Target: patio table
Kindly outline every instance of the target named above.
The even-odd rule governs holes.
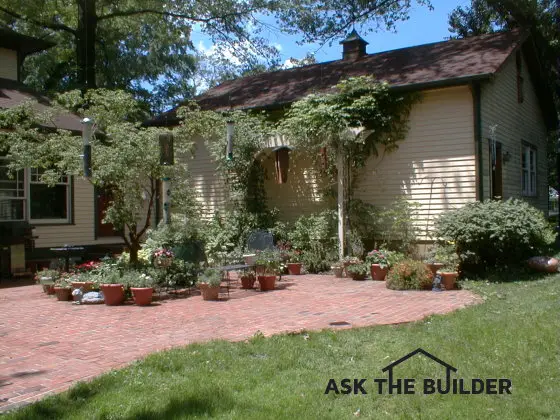
[[[59,252],[63,252],[66,254],[64,255],[65,261],[65,271],[68,272],[69,270],[69,266],[70,256],[72,252],[85,250],[85,247],[81,246],[77,246],[65,245],[61,247],[50,248],[51,251]]]

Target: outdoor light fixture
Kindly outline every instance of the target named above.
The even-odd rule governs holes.
[[[83,131],[82,135],[83,141],[83,162],[84,176],[88,178],[92,177],[91,162],[91,147],[90,140],[92,135],[93,121],[92,119],[86,117],[81,121],[83,125]]]
[[[503,162],[506,163],[510,161],[511,159],[511,155],[509,151],[506,151],[503,156]]]
[[[233,120],[228,120],[227,122],[226,133],[227,147],[226,152],[226,156],[227,160],[232,160],[233,158],[233,142],[234,126],[235,124]]]
[[[159,135],[160,155],[160,165],[165,166],[170,166],[174,164],[174,139],[172,133],[163,133]]]

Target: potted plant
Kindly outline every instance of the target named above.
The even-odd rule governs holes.
[[[145,273],[136,272],[133,277],[127,283],[130,287],[133,299],[136,305],[142,306],[146,306],[151,304],[152,300],[154,281],[153,277]]]
[[[456,281],[459,275],[458,271],[459,263],[459,257],[455,249],[452,244],[444,244],[438,246],[437,254],[439,259],[442,261],[443,265],[438,271],[441,276],[441,283],[446,290],[452,290],[456,288]]]
[[[346,277],[350,277],[348,270],[348,267],[352,265],[359,264],[363,262],[360,258],[353,256],[345,256],[342,261],[344,268],[344,273]]]
[[[115,269],[106,273],[105,274],[102,279],[102,284],[100,284],[100,288],[103,294],[105,304],[111,306],[115,305],[119,305],[123,303],[125,298],[124,287],[122,283],[120,272]]]
[[[239,272],[238,275],[241,281],[242,286],[240,287],[243,289],[252,289],[254,288],[254,284],[256,280],[255,274],[251,271],[246,271],[244,272]]]
[[[55,282],[60,276],[60,273],[56,270],[44,269],[37,273],[35,277],[36,281],[43,286],[43,291],[49,295],[55,294],[54,288]]]
[[[366,261],[370,266],[371,276],[373,280],[384,281],[388,271],[389,267],[388,254],[389,256],[390,252],[379,248],[379,250],[373,250],[368,253],[366,257]]]
[[[432,272],[434,276],[444,265],[445,264],[439,260],[440,256],[438,252],[438,248],[437,245],[431,248],[426,256],[425,260],[424,260],[427,266]]]
[[[337,262],[333,264],[332,263],[331,268],[336,278],[343,278],[344,276],[344,266],[343,262]]]
[[[275,287],[276,277],[279,271],[280,264],[281,260],[280,256],[277,252],[270,250],[266,250],[258,253],[256,264],[261,268],[260,275],[257,271],[257,281],[259,282],[261,291],[274,290]]]
[[[71,290],[70,282],[65,278],[61,278],[55,281],[54,290],[58,301],[68,301],[72,298],[71,294],[72,288]]]
[[[352,264],[347,267],[347,271],[350,276],[353,280],[365,280],[369,271],[370,271],[370,265],[367,263],[360,263],[358,264]]]
[[[198,283],[204,301],[205,300],[218,300],[222,278],[221,272],[217,269],[212,268],[208,268],[199,276]]]
[[[92,291],[94,286],[93,275],[89,272],[82,272],[73,276],[71,283],[72,289],[81,289],[82,292],[85,293]]]
[[[161,248],[156,250],[153,254],[153,258],[154,264],[155,266],[163,268],[168,267],[171,265],[174,255],[172,251],[164,248]]]
[[[290,275],[300,275],[301,273],[302,264],[301,259],[301,251],[299,250],[294,249],[289,252],[289,261],[287,264],[288,271]]]

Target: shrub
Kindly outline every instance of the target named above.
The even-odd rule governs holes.
[[[422,262],[414,260],[406,259],[394,265],[389,272],[386,279],[386,287],[395,290],[420,290],[429,288],[432,284],[433,280],[433,274],[429,268]]]
[[[332,210],[326,210],[322,212],[300,217],[295,223],[288,235],[292,247],[302,251],[301,255],[301,259],[308,272],[313,273],[328,271],[330,267],[328,262],[337,259],[338,242],[337,241],[337,221],[336,212]]]
[[[490,201],[471,203],[459,209],[448,212],[439,217],[435,225],[435,234],[439,239],[454,245],[461,261],[462,268],[474,269],[477,265],[479,270],[484,267],[494,267],[502,265],[518,265],[530,257],[546,252],[547,248],[554,242],[555,234],[549,227],[543,214],[526,202],[518,199],[509,199],[505,201]]]

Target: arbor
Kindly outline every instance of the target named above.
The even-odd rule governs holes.
[[[96,133],[92,142],[92,167],[93,175],[89,180],[94,186],[111,191],[111,201],[105,215],[104,222],[113,224],[116,230],[122,232],[122,238],[130,250],[130,262],[136,263],[141,241],[150,225],[153,204],[157,197],[157,181],[165,176],[172,177],[175,205],[185,211],[193,207],[186,164],[178,162],[172,167],[160,167],[159,146],[156,137],[161,131],[155,128],[147,128],[140,125],[143,116],[138,103],[130,94],[121,91],[91,90],[84,94],[77,90],[58,96],[58,102],[66,108],[83,115],[87,107],[87,115],[96,121]],[[11,161],[10,168],[16,170],[32,167],[45,169],[41,180],[53,186],[62,175],[82,176],[82,138],[66,131],[39,128],[47,121],[52,121],[51,115],[35,113],[30,103],[7,110],[0,110],[0,152],[7,152]],[[186,153],[192,145],[182,133],[183,128],[179,126],[174,131],[176,153]]]
[[[413,3],[430,6],[429,0],[375,0],[364,2],[349,0],[244,0],[165,2],[150,0],[125,0],[117,2],[106,0],[74,0],[58,1],[0,0],[0,24],[5,23],[26,34],[53,39],[58,45],[43,54],[29,58],[26,66],[28,83],[41,90],[49,89],[60,91],[75,88],[85,89],[99,87],[125,89],[148,102],[156,109],[162,108],[169,99],[192,94],[189,83],[195,63],[191,54],[195,49],[190,40],[192,29],[202,30],[211,37],[218,49],[227,48],[247,69],[257,64],[264,58],[270,60],[276,57],[277,49],[268,42],[265,31],[282,30],[291,33],[302,33],[302,42],[314,41],[328,42],[341,35],[354,25],[367,24],[370,30],[381,28],[393,29],[397,21],[406,19]],[[154,95],[149,95],[149,85],[154,86]]]
[[[396,94],[390,91],[388,83],[378,83],[372,77],[362,76],[341,81],[336,87],[336,93],[320,94],[312,94],[292,104],[284,119],[279,123],[279,128],[290,140],[292,145],[309,153],[310,157],[316,154],[322,148],[328,156],[328,173],[336,176],[336,183],[338,191],[338,220],[339,252],[342,259],[346,240],[347,212],[351,190],[352,174],[350,170],[362,167],[370,156],[376,156],[381,145],[387,153],[398,149],[398,142],[404,139],[408,130],[408,117],[413,104],[420,98],[414,94]]]

